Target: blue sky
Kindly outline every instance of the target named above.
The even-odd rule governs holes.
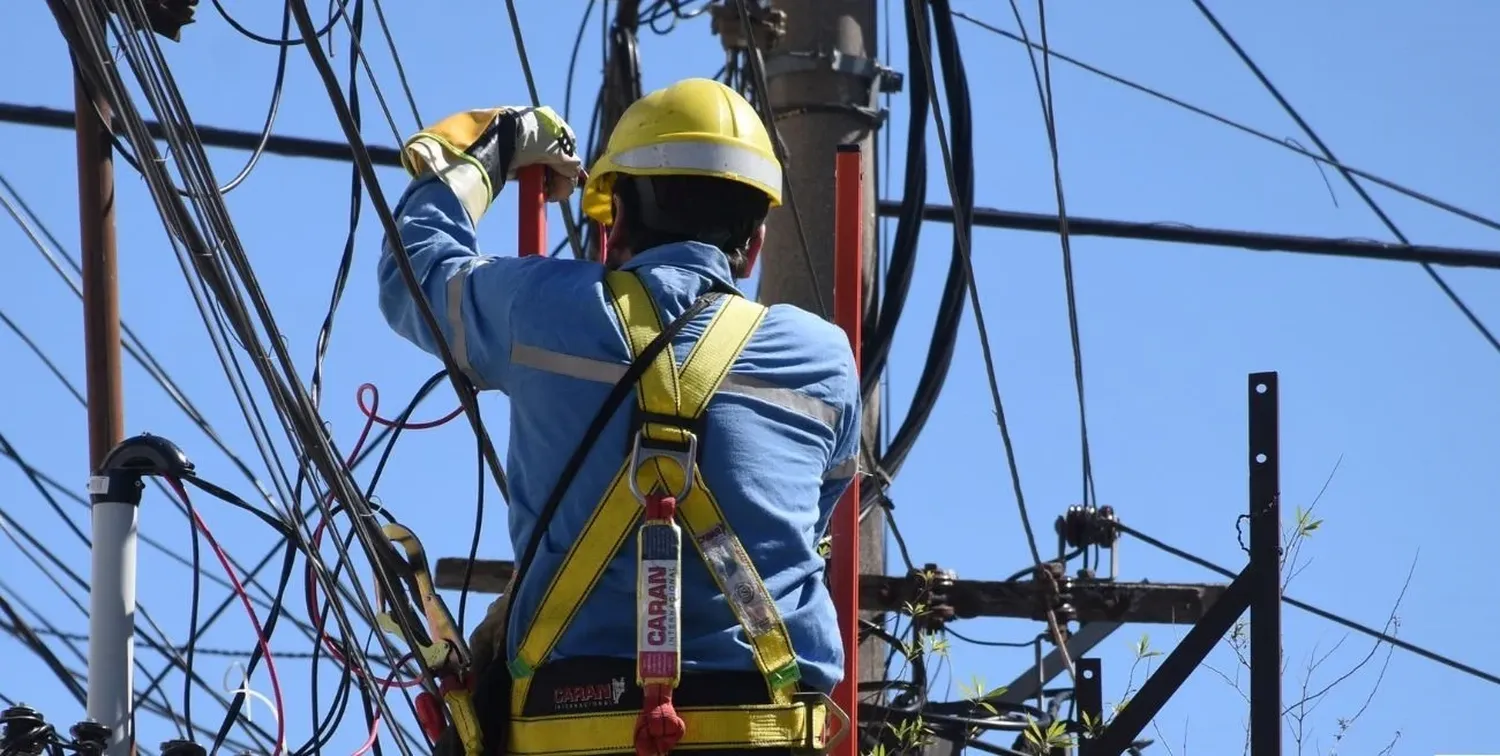
[[[1242,562],[1233,524],[1245,507],[1245,373],[1281,372],[1284,505],[1308,505],[1337,465],[1290,594],[1371,625],[1384,625],[1409,570],[1415,570],[1399,611],[1401,637],[1494,672],[1500,652],[1483,638],[1500,617],[1480,575],[1497,526],[1497,356],[1417,266],[1085,238],[1073,240],[1093,460],[1099,497],[1139,530],[1236,569]],[[1483,214],[1499,198],[1500,157],[1489,147],[1500,110],[1489,92],[1500,55],[1487,36],[1500,10],[1478,0],[1450,0],[1421,13],[1393,0],[1348,4],[1273,1],[1215,5],[1214,11],[1343,161]],[[1389,238],[1348,187],[1299,156],[1061,64],[1052,73],[1067,207],[1078,215],[1335,236]],[[974,261],[1029,508],[1040,532],[1079,495],[1077,419],[1059,246],[1053,235],[976,231]],[[970,313],[944,393],[892,492],[901,529],[918,562],[936,562],[966,577],[1000,579],[1028,563]],[[1049,4],[1049,40],[1059,50],[1274,134],[1305,141],[1189,2]],[[268,156],[227,200],[242,240],[305,379],[347,228],[350,169],[343,164]],[[1394,754],[1495,752],[1500,738],[1483,727],[1495,687],[1397,650],[1379,681],[1385,650],[1326,695],[1306,720],[1305,752],[1375,754],[1398,737]],[[122,313],[232,447],[254,460],[254,448],[207,341],[143,181],[118,163]],[[975,115],[977,204],[1044,213],[1055,209],[1044,127],[1022,46],[960,21]],[[528,101],[503,4],[464,1],[439,16],[391,2],[385,9],[424,120],[463,108]],[[352,396],[361,382],[375,382],[393,413],[437,365],[388,331],[376,308],[373,277],[380,233],[366,207],[354,269],[326,362],[325,418],[346,450],[362,424]],[[474,463],[468,429],[458,423],[406,436],[377,495],[440,556],[466,552],[473,515]],[[258,130],[270,90],[276,50],[238,36],[207,3],[167,57],[197,123]],[[86,470],[85,412],[12,332],[0,329],[7,395],[0,430],[31,463],[81,492]],[[83,365],[79,303],[14,224],[4,221],[0,308],[81,386]],[[0,170],[73,254],[78,249],[74,141],[68,131],[0,125]],[[1156,720],[1156,753],[1231,753],[1243,746],[1244,700],[1220,674],[1200,668]],[[4,12],[13,43],[0,48],[6,102],[72,108],[66,50],[43,4],[15,4]],[[949,234],[928,224],[890,369],[893,419],[903,414],[919,372],[948,261]],[[127,428],[177,439],[205,476],[251,498],[253,490],[133,362],[126,365]],[[1298,698],[1309,662],[1337,649],[1312,672],[1309,693],[1340,677],[1370,652],[1370,641],[1288,607],[1285,617],[1286,701]],[[561,108],[573,35],[585,2],[520,3],[523,29],[543,100]],[[700,18],[663,37],[643,32],[640,57],[648,88],[688,75],[712,75],[723,62],[719,43]],[[0,465],[6,526],[26,528],[85,576],[88,552],[12,464]],[[338,124],[303,49],[293,51],[276,133],[338,140]],[[0,568],[6,598],[28,604],[65,632],[84,633],[87,618],[8,540]],[[186,640],[190,572],[158,551],[142,549],[140,599],[176,643]],[[1370,191],[1414,241],[1484,248],[1500,246],[1500,235],[1375,187]],[[42,666],[5,639],[0,691],[68,724],[82,712]],[[1004,685],[1031,662],[1031,652],[954,644],[938,689],[976,678]],[[1101,645],[1107,702],[1125,695],[1136,642],[1166,651],[1186,628],[1129,626]],[[276,545],[272,532],[201,494],[195,500],[225,549],[250,563]],[[1121,547],[1122,577],[1170,583],[1217,578],[1133,540]],[[279,663],[293,747],[309,736],[308,661],[289,657]],[[1500,277],[1467,269],[1443,273],[1481,318],[1500,329]],[[154,492],[142,509],[142,531],[183,556],[190,552],[188,525]],[[366,47],[403,136],[415,127],[372,18]],[[583,132],[599,69],[597,13],[578,66],[573,113]],[[237,605],[201,639],[204,647],[248,650],[254,635]],[[965,620],[954,629],[981,640],[1028,640],[1039,626],[1011,620]],[[480,230],[489,252],[511,254],[515,202],[503,198]],[[239,0],[224,5],[252,30],[275,37],[281,12]],[[1007,4],[955,1],[955,8],[1014,31]],[[396,141],[365,87],[366,139],[376,145]],[[509,558],[501,517],[490,509],[482,554]],[[365,735],[353,711],[329,748],[355,750]],[[216,686],[236,659],[200,655],[198,672]],[[246,153],[210,152],[221,183],[241,169]],[[949,202],[933,138],[928,201]],[[307,652],[310,645],[289,626],[274,637],[273,652]],[[906,55],[897,1],[889,61],[904,71]],[[151,745],[171,735],[160,719],[142,718],[142,741]],[[506,424],[504,397],[481,401],[492,429]],[[896,97],[887,132],[905,135],[905,94]],[[216,725],[220,710],[200,692],[193,717]],[[1235,656],[1221,646],[1209,662],[1233,679]],[[446,413],[454,400],[446,387],[419,414]],[[348,68],[347,31],[339,28],[334,66]],[[385,168],[381,186],[394,198],[406,177]],[[221,600],[224,589],[205,581],[205,605]],[[331,692],[335,669],[324,661],[319,686]],[[177,706],[183,682],[174,674],[165,689]],[[61,504],[86,529],[83,507]],[[1338,743],[1338,720],[1358,716]],[[263,670],[251,685],[270,693]],[[1035,34],[1035,6],[1022,10]]]

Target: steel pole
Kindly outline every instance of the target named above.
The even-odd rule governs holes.
[[[115,204],[109,105],[102,97],[94,97],[80,74],[75,71],[75,105],[88,421],[90,490],[98,494],[101,466],[112,448],[123,438],[122,361],[114,210]],[[93,503],[87,699],[88,716],[112,729],[107,756],[129,756],[133,751],[133,677],[134,621],[136,603],[137,502],[97,501]]]

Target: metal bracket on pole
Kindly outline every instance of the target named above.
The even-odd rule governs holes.
[[[881,93],[896,93],[902,90],[904,79],[902,74],[872,59],[843,53],[835,49],[827,51],[792,51],[780,52],[767,56],[765,63],[765,74],[768,80],[794,72],[821,70],[829,70],[854,76],[872,83],[875,90]]]
[[[160,437],[147,434],[125,439],[108,452],[88,482],[92,508],[92,532],[87,701],[88,717],[110,728],[111,735],[105,756],[131,756],[135,746],[133,668],[138,510],[145,476],[184,477],[191,475],[194,467],[177,446]]]
[[[1251,609],[1251,752],[1255,756],[1278,756],[1281,752],[1280,566],[1279,491],[1279,396],[1276,372],[1251,373],[1248,382],[1248,414],[1249,510],[1239,519],[1250,521],[1250,562],[1142,686],[1126,708],[1096,737],[1082,741],[1081,756],[1120,756],[1246,610]]]

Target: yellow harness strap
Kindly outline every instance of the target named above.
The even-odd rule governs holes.
[[[558,756],[632,749],[636,712],[522,717],[533,672],[544,663],[605,570],[641,520],[644,494],[651,491],[677,493],[677,515],[743,628],[759,669],[766,678],[772,704],[737,707],[683,707],[678,710],[688,729],[677,748],[778,747],[822,749],[830,704],[824,696],[793,695],[800,675],[784,623],[763,582],[707,486],[697,466],[697,427],[711,398],[765,316],[766,307],[734,295],[719,308],[680,369],[670,348],[661,352],[637,385],[639,427],[631,452],[560,565],[518,647],[518,657],[509,664],[514,681],[511,703],[510,753],[532,756]],[[609,272],[605,281],[634,358],[663,328],[649,294],[633,273]]]

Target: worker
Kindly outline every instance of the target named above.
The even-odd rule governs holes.
[[[394,208],[400,243],[459,368],[478,389],[509,395],[509,536],[519,559],[536,533],[538,546],[526,575],[493,605],[471,640],[482,689],[504,688],[482,712],[486,753],[547,754],[697,752],[774,754],[825,747],[839,713],[826,695],[841,680],[844,651],[817,544],[857,467],[860,420],[859,383],[849,343],[841,328],[792,305],[763,306],[743,296],[735,282],[747,277],[765,240],[767,212],[782,202],[782,169],[761,119],[744,97],[716,81],[689,78],[643,96],[623,113],[592,170],[582,172],[573,130],[548,107],[504,107],[459,113],[419,132],[403,146],[403,163],[413,179]],[[563,201],[583,182],[583,210],[604,228],[604,249],[589,260],[480,255],[476,227],[507,181],[529,165],[546,168],[548,200]],[[424,350],[439,353],[387,242],[379,264],[380,307],[391,328]],[[607,423],[576,474],[560,479],[606,396],[653,339],[672,326],[681,326]],[[538,521],[555,489],[564,492],[550,521]]]

